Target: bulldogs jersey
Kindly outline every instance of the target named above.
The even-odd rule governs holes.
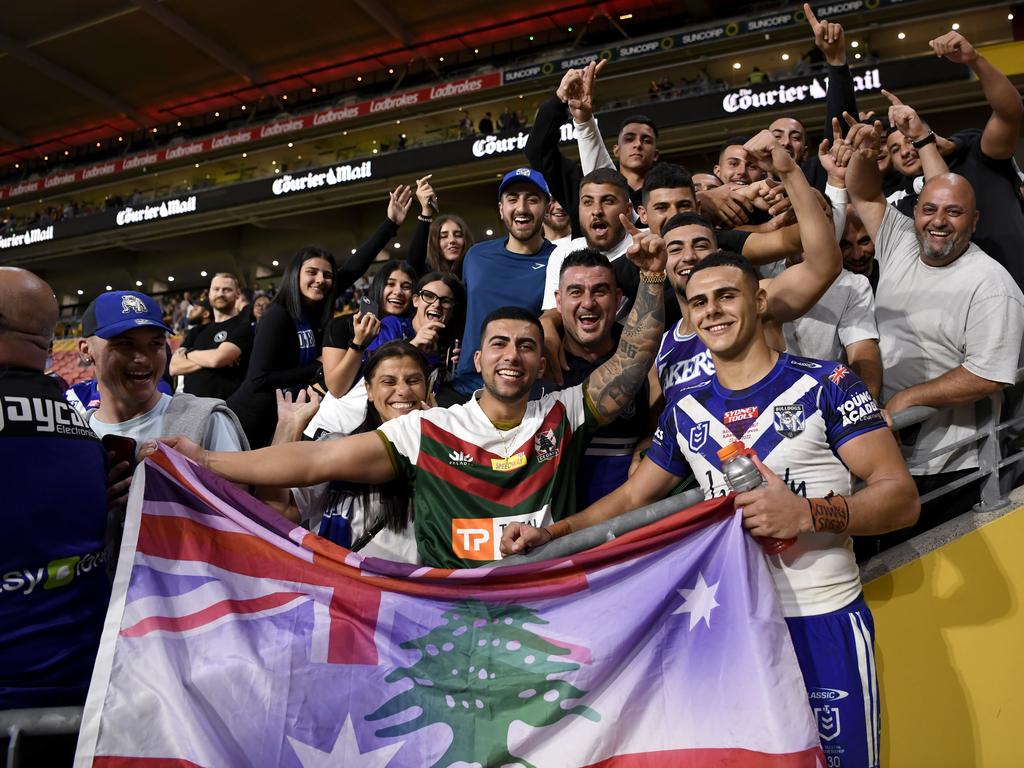
[[[754,386],[735,392],[722,387],[715,376],[678,391],[664,412],[648,455],[658,466],[679,477],[685,474],[688,464],[708,498],[726,495],[729,491],[717,454],[718,449],[740,439],[800,497],[820,497],[832,492],[847,495],[851,492],[851,475],[836,453],[845,442],[869,431],[887,427],[876,404],[862,382],[844,365],[781,354],[772,371]],[[854,600],[860,592],[859,576],[849,536],[823,533],[802,534],[794,545],[778,556],[768,557],[785,616],[816,615],[839,609]]]
[[[679,391],[699,382],[709,379],[716,372],[710,352],[695,333],[683,334],[680,330],[683,321],[679,321],[663,335],[662,340],[655,363],[660,383],[667,403],[674,402]]]

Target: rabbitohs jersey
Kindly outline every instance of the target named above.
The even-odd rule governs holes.
[[[416,538],[421,562],[432,567],[457,568],[470,567],[500,559],[499,544],[503,529],[512,521],[541,526],[575,513],[575,473],[591,437],[600,425],[596,411],[580,385],[531,401],[520,425],[500,432],[482,411],[475,395],[464,405],[414,412],[384,423],[378,430],[387,447],[398,475],[409,477],[414,484]]]
[[[695,333],[685,334],[681,333],[682,321],[679,321],[664,333],[655,361],[658,377],[667,403],[674,402],[678,391],[714,376],[715,370],[710,351]]]
[[[873,398],[858,377],[844,365],[781,354],[776,364],[764,378],[746,390],[726,390],[715,376],[679,391],[663,413],[648,457],[666,471],[681,477],[689,465],[708,499],[729,493],[716,451],[738,439],[756,452],[762,462],[803,498],[826,496],[830,491],[847,496],[851,491],[851,474],[836,453],[845,442],[886,425]],[[842,608],[856,598],[860,591],[859,575],[848,534],[811,533],[802,535],[782,555],[767,557],[786,617],[817,615]]]

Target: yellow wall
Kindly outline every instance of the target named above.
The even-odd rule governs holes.
[[[1019,509],[864,586],[876,622],[879,677],[882,691],[883,766],[903,768],[918,766],[1009,768],[1024,766],[1024,617],[1018,596],[1024,591],[1024,507]]]
[[[979,47],[979,52],[983,55],[998,69],[1005,75],[1010,76],[1024,72],[1024,42],[1015,42]]]

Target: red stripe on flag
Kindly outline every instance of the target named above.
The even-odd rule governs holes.
[[[175,758],[135,757],[109,756],[95,756],[93,762],[93,768],[131,768],[141,766],[145,768],[202,768],[201,765],[187,760]]]
[[[181,632],[201,627],[229,614],[251,614],[280,607],[306,595],[296,592],[277,592],[257,598],[238,600],[229,599],[221,601],[199,611],[179,617],[163,616],[155,616],[139,621],[134,625],[122,630],[121,634],[128,637],[140,637],[155,631],[164,630]]]
[[[589,765],[584,768],[706,768],[711,765],[720,768],[820,768],[826,764],[820,746],[794,753],[771,754],[736,748],[705,748],[668,750],[617,756]]]

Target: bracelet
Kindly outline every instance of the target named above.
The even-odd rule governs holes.
[[[540,528],[550,536],[549,541],[565,536],[572,532],[572,527],[567,521],[563,520]]]
[[[651,284],[662,284],[666,278],[667,274],[665,270],[657,272],[652,272],[641,270],[640,273],[640,279],[642,283]]]
[[[360,352],[364,352],[366,348],[366,344],[362,344],[351,342],[349,348]]]
[[[936,144],[936,133],[931,129],[926,136],[916,140],[911,140],[910,143],[915,149],[920,149],[930,144]]]
[[[426,216],[421,214],[417,216],[418,220],[425,223],[432,223],[434,217]]]
[[[813,526],[815,532],[842,533],[848,529],[850,516],[848,503],[845,497],[830,492],[825,498],[807,498]]]

